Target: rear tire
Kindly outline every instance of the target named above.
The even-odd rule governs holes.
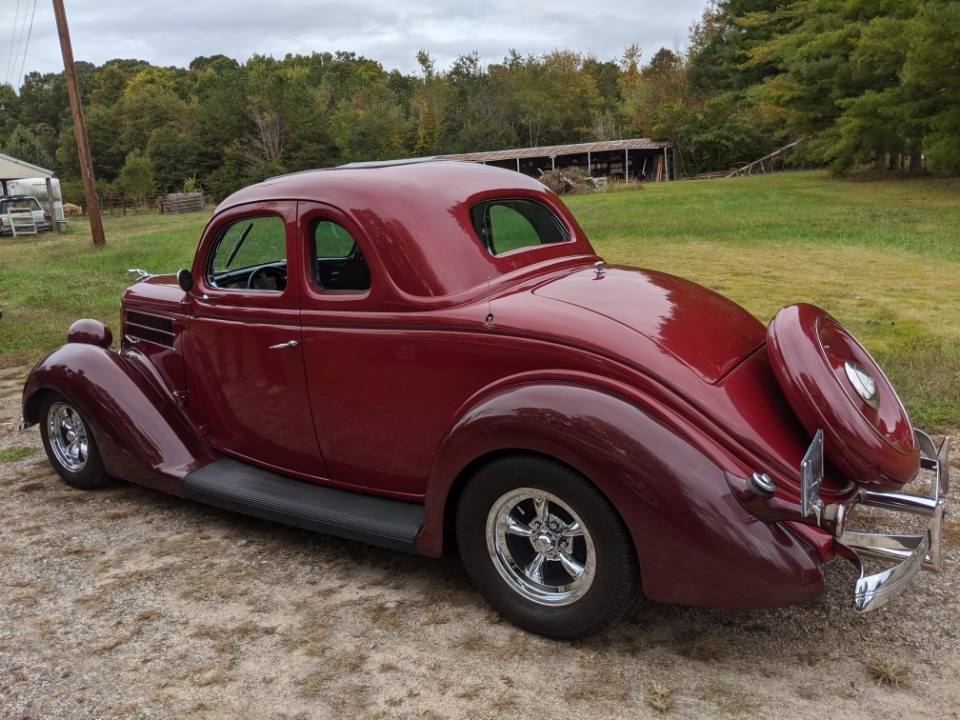
[[[599,490],[577,472],[556,460],[532,455],[501,458],[480,469],[466,487],[459,502],[456,519],[457,537],[462,560],[472,581],[494,608],[520,627],[551,638],[571,640],[593,635],[616,621],[634,603],[640,587],[638,565],[632,541],[616,511]]]
[[[71,401],[58,393],[48,393],[41,402],[40,426],[42,442],[51,465],[66,483],[76,488],[89,490],[102,487],[110,481],[110,476],[106,473],[98,447],[89,424]]]

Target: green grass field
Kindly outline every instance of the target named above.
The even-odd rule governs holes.
[[[609,262],[655,268],[693,279],[736,300],[766,323],[781,306],[802,300],[823,306],[848,327],[874,355],[900,393],[917,425],[940,431],[960,424],[960,181],[924,179],[844,182],[814,171],[725,180],[647,184],[642,191],[601,193],[567,199],[600,254]],[[153,272],[172,272],[189,264],[208,214],[180,216],[147,215],[105,219],[107,247],[94,249],[86,226],[76,222],[68,234],[0,239],[0,367],[29,363],[62,342],[69,323],[82,316],[99,318],[117,330],[120,292],[131,282],[125,269],[138,266]]]

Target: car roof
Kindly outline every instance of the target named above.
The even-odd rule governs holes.
[[[322,201],[326,198],[348,195],[373,199],[383,195],[402,194],[412,198],[428,196],[434,204],[448,204],[460,202],[472,195],[493,189],[523,189],[537,193],[544,191],[545,187],[535,179],[517,172],[472,163],[445,161],[419,161],[404,160],[351,164],[338,167],[303,171],[274,177],[242,189],[225,199],[217,209],[241,203],[266,199],[298,199]]]
[[[251,203],[286,200],[310,201],[327,204],[350,216],[374,245],[390,276],[404,293],[415,296],[447,296],[477,287],[500,275],[549,259],[577,255],[593,255],[593,251],[575,220],[557,196],[536,179],[514,171],[471,163],[444,161],[365,164],[300,172],[272,178],[243,189],[226,198],[217,208],[217,214]],[[567,228],[572,240],[561,247],[540,247],[531,252],[518,252],[500,256],[490,255],[474,232],[469,209],[482,200],[519,197],[534,200],[550,208]]]

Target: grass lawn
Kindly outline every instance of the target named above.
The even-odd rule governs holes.
[[[143,268],[152,272],[171,272],[190,266],[200,234],[209,216],[208,212],[181,215],[133,215],[103,218],[107,243],[103,249],[94,248],[87,220],[73,221],[65,234],[49,233],[36,236],[4,237],[0,240],[0,309],[5,313],[0,325],[0,367],[36,361],[43,354],[64,342],[66,329],[78,317],[94,317],[118,331],[120,293],[135,279],[126,272],[128,268]]]
[[[916,425],[940,431],[960,424],[960,180],[838,181],[816,171],[725,180],[648,184],[642,191],[601,193],[567,199],[598,251],[609,262],[657,268],[693,279],[736,300],[765,322],[782,306],[799,300],[821,305],[847,326],[874,355],[899,391]],[[76,317],[95,317],[118,329],[120,292],[131,282],[125,270],[137,266],[155,272],[172,272],[189,265],[207,213],[179,216],[146,215],[104,219],[108,246],[95,250],[83,222],[73,224],[68,234],[0,239],[0,367],[32,362],[63,341],[65,329]]]

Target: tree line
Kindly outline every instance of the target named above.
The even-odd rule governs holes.
[[[460,55],[448,69],[438,69],[427,51],[417,53],[419,71],[409,75],[385,70],[379,62],[348,52],[321,52],[277,58],[255,55],[243,64],[223,55],[195,58],[187,68],[156,67],[142,60],[116,59],[97,66],[79,61],[76,69],[99,190],[102,197],[144,197],[167,192],[200,189],[217,199],[244,185],[280,173],[352,162],[637,137],[670,138],[677,144],[684,174],[726,169],[757,158],[798,138],[808,138],[796,156],[797,162],[827,166],[840,173],[866,166],[960,175],[960,0],[709,0],[701,18],[692,24],[686,52],[660,48],[646,60],[640,47],[631,46],[614,62],[566,49],[535,56],[512,51],[499,62],[484,64],[476,53]],[[0,146],[6,154],[55,170],[71,200],[83,196],[64,74],[30,72],[17,92],[9,84],[0,86]]]

